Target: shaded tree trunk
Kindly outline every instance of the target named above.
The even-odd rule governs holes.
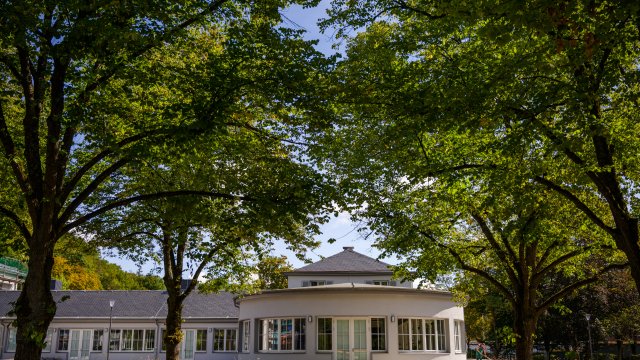
[[[514,323],[514,331],[517,337],[515,347],[517,360],[532,360],[534,336],[537,323],[537,316],[534,309],[528,308],[530,307],[519,305],[514,312],[515,316]]]
[[[622,360],[623,358],[623,343],[622,339],[616,339],[616,356],[617,360]]]
[[[44,340],[43,334],[46,334],[50,323],[53,319],[56,312],[56,305],[50,289],[51,275],[54,262],[53,255],[53,247],[47,239],[36,239],[32,241],[28,266],[29,270],[22,290],[15,306],[17,320],[16,349],[15,360],[29,360],[40,359]]]
[[[183,301],[178,294],[178,296],[172,296],[173,291],[169,291],[169,296],[167,300],[167,306],[166,329],[163,340],[165,341],[166,347],[166,360],[176,360],[180,359],[180,345],[183,339],[182,328],[181,330],[182,318]]]

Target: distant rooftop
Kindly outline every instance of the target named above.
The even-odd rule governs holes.
[[[319,261],[305,266],[288,273],[286,275],[293,275],[313,273],[364,273],[387,274],[392,274],[392,270],[390,269],[390,265],[378,260],[354,251],[352,247],[343,247],[343,251],[332,256],[323,259]]]
[[[167,314],[167,292],[160,290],[109,290],[87,291],[71,290],[67,291],[51,291],[57,304],[56,318],[98,318],[109,317],[110,310],[109,301],[114,299],[113,318],[155,318],[164,319]],[[237,318],[239,309],[234,305],[234,295],[226,292],[210,294],[203,294],[195,291],[186,298],[182,315],[185,319],[208,318]],[[11,303],[16,301],[20,293],[19,291],[0,291],[0,318],[5,317],[11,309]]]

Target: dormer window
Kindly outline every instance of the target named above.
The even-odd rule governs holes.
[[[326,281],[324,280],[312,280],[309,282],[309,286],[322,286],[327,285]]]

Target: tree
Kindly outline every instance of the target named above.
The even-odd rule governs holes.
[[[256,286],[258,290],[286,289],[288,286],[288,279],[285,273],[294,270],[293,266],[288,262],[285,256],[281,256],[277,257],[273,256],[265,256],[256,264],[258,280]]]
[[[638,138],[632,135],[639,124],[636,108],[638,75],[639,9],[635,4],[611,1],[533,2],[472,1],[463,3],[454,1],[335,0],[327,24],[356,28],[366,26],[366,30],[352,39],[341,81],[344,86],[336,92],[338,97],[353,106],[353,123],[344,118],[333,127],[357,133],[367,126],[356,126],[358,121],[377,124],[356,138],[363,141],[367,135],[379,148],[350,144],[353,148],[374,153],[385,148],[399,147],[415,149],[396,161],[410,161],[425,147],[430,157],[418,165],[428,168],[433,176],[450,178],[469,177],[492,181],[495,191],[500,191],[505,164],[516,164],[521,149],[539,149],[526,161],[521,161],[523,178],[560,195],[609,236],[627,257],[636,286],[640,292],[640,249],[638,234]]]
[[[46,330],[57,309],[49,289],[54,259],[53,250],[58,239],[90,220],[110,210],[140,201],[195,193],[188,189],[132,195],[117,190],[128,180],[122,175],[126,168],[144,163],[150,153],[161,148],[168,149],[176,142],[188,140],[194,135],[246,126],[241,119],[231,118],[229,109],[250,105],[224,91],[209,99],[197,98],[181,104],[165,101],[171,93],[170,87],[156,81],[154,63],[150,52],[175,42],[196,25],[215,28],[222,24],[233,24],[235,20],[255,19],[267,27],[274,23],[265,19],[279,18],[278,10],[287,1],[209,1],[203,0],[162,2],[143,0],[113,3],[109,1],[79,2],[24,1],[1,3],[0,10],[3,16],[0,22],[0,77],[2,84],[0,110],[0,141],[4,155],[0,161],[0,174],[2,227],[8,223],[25,240],[29,257],[29,273],[15,309],[18,320],[16,359],[39,359]],[[235,195],[216,189],[201,195],[217,198],[236,199]],[[132,74],[150,81],[145,83],[131,83]],[[221,78],[230,73],[217,73],[210,76]],[[242,33],[232,33],[234,39],[242,39]],[[288,103],[277,104],[284,109]],[[183,78],[177,77],[170,85]],[[199,79],[188,79],[191,84]],[[114,196],[97,196],[108,193]]]
[[[141,262],[147,259],[156,259],[160,265],[168,296],[165,341],[168,360],[178,358],[181,339],[182,310],[184,302],[193,291],[238,290],[252,266],[248,266],[250,259],[269,250],[274,239],[281,239],[297,253],[318,243],[311,237],[318,232],[318,224],[325,220],[325,210],[329,205],[329,192],[321,175],[301,158],[300,144],[291,138],[298,113],[304,111],[305,98],[313,87],[313,78],[325,62],[309,43],[303,40],[299,31],[275,28],[279,18],[254,15],[250,21],[240,19],[228,26],[221,26],[212,31],[192,31],[177,44],[153,55],[163,60],[153,74],[171,84],[179,79],[168,98],[174,104],[190,100],[196,107],[208,105],[208,99],[218,97],[228,98],[221,110],[232,120],[243,124],[231,130],[194,135],[197,141],[173,145],[173,152],[151,149],[150,165],[124,168],[123,176],[129,180],[116,190],[136,198],[151,192],[168,193],[192,188],[194,196],[147,200],[105,212],[88,221],[82,231],[91,233],[99,245],[118,247],[121,253]],[[222,189],[230,196],[207,197],[200,196],[213,193],[216,189]],[[192,49],[186,61],[182,56],[185,48]],[[194,98],[183,94],[197,94]],[[187,79],[200,79],[196,83]]]

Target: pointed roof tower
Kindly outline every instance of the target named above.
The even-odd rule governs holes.
[[[343,251],[314,263],[304,266],[286,274],[289,275],[322,274],[365,274],[390,275],[393,273],[390,267],[390,265],[365,255],[356,252],[353,247],[343,247]]]

